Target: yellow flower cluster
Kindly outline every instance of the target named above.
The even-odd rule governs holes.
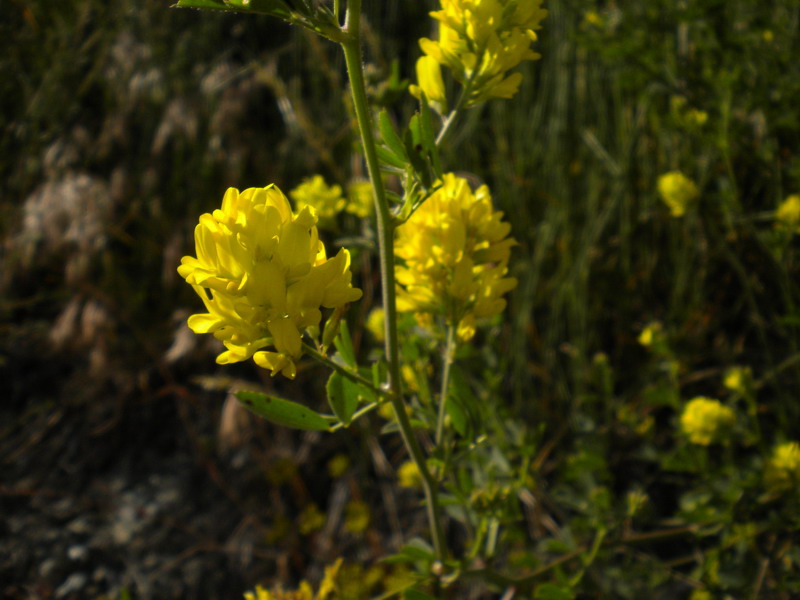
[[[328,186],[320,174],[306,179],[289,193],[298,211],[302,211],[307,205],[314,208],[320,223],[333,221],[338,214],[345,208],[346,201],[342,194],[342,189],[339,185]]]
[[[523,61],[541,58],[529,46],[538,39],[535,31],[548,13],[541,6],[541,0],[441,0],[441,9],[430,14],[439,21],[439,38],[436,42],[424,37],[419,42],[425,56],[419,60],[417,66],[418,86],[413,86],[411,91],[418,97],[423,90],[437,111],[446,112],[446,97],[440,69],[442,65],[448,67],[457,81],[469,90],[466,107],[493,98],[511,98],[518,90],[522,77],[521,73],[507,74]]]
[[[780,204],[775,213],[776,224],[781,228],[794,233],[800,233],[800,195],[794,194],[789,196]]]
[[[457,326],[460,339],[469,341],[475,333],[475,319],[497,315],[505,309],[506,301],[501,297],[516,286],[518,280],[506,276],[511,247],[517,242],[509,237],[510,225],[502,220],[503,212],[494,211],[488,186],[481,186],[474,194],[466,180],[451,173],[444,175],[441,185],[412,215],[409,220],[397,229],[395,244],[396,255],[401,261],[396,270],[398,286],[397,310],[416,313],[418,321],[424,324],[431,316],[442,316],[449,326]]]
[[[342,564],[342,559],[340,558],[333,564],[325,568],[325,573],[317,594],[314,594],[310,584],[306,581],[302,581],[297,590],[286,591],[279,589],[268,590],[257,584],[254,592],[247,592],[243,595],[246,600],[332,600],[337,597],[337,577]]]
[[[775,492],[780,492],[787,491],[792,489],[796,490],[800,489],[800,443],[796,442],[789,442],[776,447],[773,454],[768,463],[765,472],[765,484],[770,491]]]
[[[685,407],[680,419],[681,429],[692,443],[705,446],[715,442],[724,440],[726,434],[735,423],[736,419],[735,414],[732,409],[723,405],[717,400],[704,397],[697,397],[690,401]]]
[[[334,224],[337,215],[344,211],[360,218],[367,218],[373,213],[373,194],[371,184],[367,181],[357,181],[350,184],[347,189],[347,197],[344,196],[340,185],[328,185],[322,175],[315,175],[307,179],[289,193],[299,212],[308,205],[315,209],[321,227]]]
[[[688,207],[699,195],[698,189],[694,182],[678,171],[671,171],[660,176],[657,183],[657,188],[662,199],[668,206],[673,217],[680,217],[684,215]]]
[[[361,218],[366,218],[372,215],[374,209],[372,184],[368,181],[357,181],[349,185],[347,191],[348,201],[345,210],[350,213]]]
[[[196,257],[184,256],[177,271],[192,286],[203,301],[208,312],[190,316],[187,324],[196,333],[211,333],[227,347],[216,359],[221,365],[252,359],[260,366],[293,379],[296,373],[295,362],[302,354],[301,332],[308,327],[318,326],[321,320],[321,307],[336,308],[359,299],[363,292],[351,286],[350,255],[344,248],[333,258],[327,258],[324,246],[318,236],[315,211],[309,205],[294,215],[287,199],[275,185],[264,188],[251,188],[241,192],[232,188],[225,193],[221,209],[202,215],[195,230]],[[261,350],[272,345],[276,351]]]
[[[422,476],[416,463],[412,461],[405,461],[397,470],[398,483],[400,487],[409,488],[421,488],[423,484]]]

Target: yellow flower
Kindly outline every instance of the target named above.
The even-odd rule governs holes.
[[[708,121],[708,113],[699,109],[691,108],[687,108],[687,100],[685,96],[676,96],[671,96],[671,107],[673,115],[677,122],[685,128],[692,130],[701,128]]]
[[[787,197],[779,206],[775,212],[776,226],[795,233],[800,233],[800,195],[796,194]]]
[[[422,476],[415,462],[411,461],[405,461],[398,469],[397,473],[399,486],[407,488],[422,488]]]
[[[796,442],[789,442],[776,447],[766,467],[764,479],[766,487],[772,492],[781,492],[800,489],[800,444]]]
[[[530,49],[530,45],[537,40],[536,31],[548,12],[541,7],[541,0],[441,0],[441,10],[432,12],[431,16],[439,21],[439,39],[435,41],[425,38],[420,39],[420,47],[426,55],[452,71],[455,79],[463,85],[470,84],[470,93],[465,106],[470,106],[494,97],[511,98],[516,92],[523,77],[518,73],[507,75],[508,71],[516,67],[523,61],[537,59],[541,56]],[[436,89],[431,80],[430,63],[423,63],[424,77],[420,77],[418,63],[418,79],[423,90],[429,94],[423,83],[423,78],[432,89]]]
[[[308,582],[303,581],[297,590],[285,591],[281,588],[271,590],[267,590],[258,584],[255,589],[255,593],[247,592],[244,595],[245,600],[315,600],[311,586]]]
[[[682,432],[688,437],[690,442],[700,445],[707,446],[714,442],[723,441],[730,428],[735,424],[736,418],[733,410],[723,405],[717,400],[704,397],[697,397],[690,401],[685,407],[680,419]]]
[[[678,171],[671,171],[660,176],[657,185],[659,193],[662,199],[670,209],[672,217],[680,217],[684,215],[689,205],[699,196],[699,192],[694,182]]]
[[[316,596],[310,585],[307,581],[302,581],[298,590],[286,591],[280,588],[268,590],[259,585],[256,586],[255,593],[247,591],[244,595],[245,600],[326,600],[335,598],[338,585],[337,579],[339,571],[342,565],[342,559],[338,558],[332,565],[325,567],[325,573]]]
[[[447,112],[447,99],[441,71],[441,67],[438,61],[430,56],[421,56],[416,63],[416,67],[417,79],[420,85],[411,85],[409,89],[412,95],[420,99],[423,91],[431,107],[435,109],[438,113],[443,114]]]
[[[314,175],[313,177],[307,178],[298,186],[290,192],[290,196],[294,200],[297,210],[301,211],[307,206],[314,207],[320,223],[332,223],[335,218],[346,206],[346,201],[342,194],[342,189],[339,185],[328,186],[321,175]]]
[[[728,390],[741,394],[745,394],[747,392],[752,376],[752,370],[748,367],[743,367],[737,366],[728,369],[724,375],[723,384]]]
[[[344,529],[352,533],[359,534],[364,532],[369,525],[370,519],[370,513],[369,508],[366,503],[359,501],[350,501],[345,507]]]
[[[663,328],[662,324],[660,322],[654,321],[645,326],[638,338],[638,342],[643,346],[648,347],[659,344],[664,339]]]
[[[385,339],[385,316],[383,308],[375,308],[368,314],[366,322],[366,328],[377,342],[383,342]]]
[[[328,471],[331,477],[335,478],[339,478],[346,472],[350,465],[350,459],[344,454],[338,453],[328,463]]]
[[[298,529],[302,535],[308,535],[319,530],[325,525],[326,517],[315,504],[310,503],[302,511],[298,518]]]
[[[517,242],[509,237],[510,225],[502,220],[503,212],[494,211],[488,186],[481,186],[474,194],[466,180],[451,173],[444,175],[441,185],[396,232],[395,253],[401,261],[396,270],[398,286],[397,310],[417,313],[419,323],[425,323],[432,314],[443,317],[448,325],[457,327],[461,339],[468,340],[474,335],[476,319],[490,317],[501,313],[507,304],[502,296],[516,286],[518,280],[506,276],[511,247]]]
[[[363,293],[351,285],[350,256],[344,248],[333,258],[327,259],[324,246],[318,237],[315,211],[309,205],[294,215],[286,198],[277,187],[271,185],[265,188],[251,188],[241,192],[231,187],[224,196],[222,208],[202,215],[195,231],[196,257],[184,256],[177,271],[192,286],[203,301],[208,312],[191,315],[187,324],[196,333],[211,333],[227,347],[217,358],[217,363],[226,364],[253,359],[258,365],[291,378],[296,374],[295,362],[302,354],[301,333],[305,328],[319,326],[322,308],[336,308],[359,299]],[[272,346],[276,351],[262,350]]]
[[[347,191],[348,201],[345,207],[346,211],[360,218],[366,218],[372,215],[374,209],[373,196],[373,190],[370,181],[360,181],[349,184]]]
[[[595,11],[591,10],[584,13],[584,22],[585,24],[599,28],[604,26],[604,19]]]

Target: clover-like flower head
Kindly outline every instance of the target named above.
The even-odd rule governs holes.
[[[511,247],[517,242],[509,236],[510,225],[504,221],[502,212],[494,211],[489,190],[485,185],[473,192],[467,180],[451,173],[444,175],[441,185],[412,215],[409,220],[397,229],[395,244],[396,255],[403,263],[397,266],[398,310],[416,313],[419,321],[423,323],[432,316],[442,316],[449,325],[457,326],[460,339],[467,340],[474,336],[476,319],[497,315],[504,310],[506,303],[503,295],[515,287],[518,280],[507,276]]]
[[[425,38],[420,39],[420,46],[424,53],[438,63],[451,69],[456,80],[463,85],[470,81],[471,92],[466,105],[473,105],[492,98],[511,98],[518,90],[522,77],[519,73],[508,75],[509,71],[524,61],[541,58],[529,47],[537,40],[536,31],[548,12],[541,8],[541,0],[441,0],[441,10],[432,12],[431,16],[439,21],[439,39],[435,41]],[[419,86],[411,89],[419,97],[418,89],[424,91],[437,109],[446,104],[440,78],[428,58],[426,63],[417,66]]]
[[[735,414],[732,409],[723,405],[717,400],[705,397],[698,397],[691,400],[685,407],[680,419],[681,429],[691,443],[707,446],[714,442],[725,441],[726,435],[734,424],[736,420]]]
[[[344,210],[347,202],[342,193],[342,188],[338,185],[329,186],[321,175],[315,175],[304,180],[301,184],[288,193],[294,202],[299,212],[306,206],[312,206],[315,210],[321,227],[326,223],[332,223],[338,214]]]
[[[225,193],[221,209],[202,215],[195,230],[196,257],[184,257],[177,271],[195,290],[203,301],[208,312],[192,315],[187,324],[196,333],[211,333],[227,347],[216,359],[221,365],[252,359],[260,366],[293,379],[296,373],[295,362],[302,354],[301,331],[320,324],[322,307],[336,308],[359,299],[363,293],[351,285],[350,256],[344,248],[333,258],[327,258],[324,246],[318,236],[315,210],[308,205],[294,215],[285,196],[275,185],[264,188],[251,188],[241,192],[232,188]]]

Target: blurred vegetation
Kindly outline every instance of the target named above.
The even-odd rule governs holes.
[[[460,352],[457,381],[473,395],[505,460],[490,448],[476,450],[469,485],[476,512],[511,515],[502,525],[508,552],[502,564],[536,572],[539,598],[672,598],[792,598],[800,594],[800,498],[789,467],[784,478],[775,462],[775,446],[800,439],[800,290],[798,232],[775,221],[775,210],[789,195],[800,193],[800,1],[756,3],[743,0],[624,2],[550,2],[538,49],[544,58],[528,66],[519,96],[471,111],[444,150],[445,162],[488,182],[517,239],[511,269],[520,282],[504,320]],[[329,92],[347,85],[336,49],[274,20],[173,10],[163,0],[134,2],[12,0],[0,24],[0,232],[1,240],[0,374],[11,390],[2,406],[4,446],[64,402],[97,425],[109,419],[108,397],[123,398],[130,413],[144,400],[196,391],[193,376],[221,375],[281,386],[246,366],[218,369],[213,346],[180,333],[196,298],[175,273],[199,214],[217,206],[227,185],[242,188],[274,182],[287,191],[315,172],[343,187],[364,174],[355,154],[348,101]],[[266,573],[300,580],[306,566],[334,560],[330,552],[313,557],[306,540],[320,530],[330,540],[328,496],[338,488],[346,562],[368,562],[397,541],[399,522],[369,518],[370,498],[413,497],[387,482],[404,461],[400,451],[386,459],[365,427],[360,438],[306,444],[300,473],[296,459],[283,459],[260,429],[255,462],[272,487],[262,550],[270,557],[290,540],[292,563]],[[399,118],[415,108],[399,80],[412,76],[418,38],[432,33],[431,1],[410,0],[367,6],[370,91]],[[704,446],[682,430],[683,407],[694,397],[716,398],[733,411],[736,421]],[[378,293],[376,276],[366,251],[353,260],[366,299],[349,314],[358,352],[369,346],[364,322]],[[676,218],[658,195],[658,178],[677,170],[696,183],[700,195]],[[205,415],[205,431],[187,447],[203,460],[219,461],[212,439],[221,395],[207,392],[190,410]],[[369,247],[369,234],[350,220],[341,227]],[[311,398],[322,389],[313,372],[299,383]],[[326,462],[335,450],[356,463],[337,470]],[[405,530],[422,530],[418,512],[402,513]],[[405,348],[425,368],[426,348]],[[266,428],[289,446],[307,442]],[[157,429],[166,423],[155,417],[136,426]],[[291,490],[293,503],[278,502],[279,490]],[[243,489],[249,507],[265,501]],[[726,378],[733,367],[743,367],[738,380]]]

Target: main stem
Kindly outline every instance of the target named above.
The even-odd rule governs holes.
[[[447,336],[444,354],[443,369],[443,373],[441,385],[440,401],[435,440],[437,447],[441,447],[444,440],[444,425],[447,401],[449,393],[449,384],[451,367],[454,359],[456,326],[452,324],[448,324],[447,329]]]
[[[418,468],[422,478],[433,544],[437,558],[442,561],[445,557],[445,551],[436,484],[427,466],[424,454],[415,436],[402,399],[397,321],[392,220],[382,181],[362,70],[360,24],[361,0],[348,0],[344,30],[347,34],[345,41],[341,42],[350,81],[354,107],[365,155],[369,177],[372,184],[376,209],[383,303],[385,319],[385,346],[389,372],[390,400],[407,450]]]

